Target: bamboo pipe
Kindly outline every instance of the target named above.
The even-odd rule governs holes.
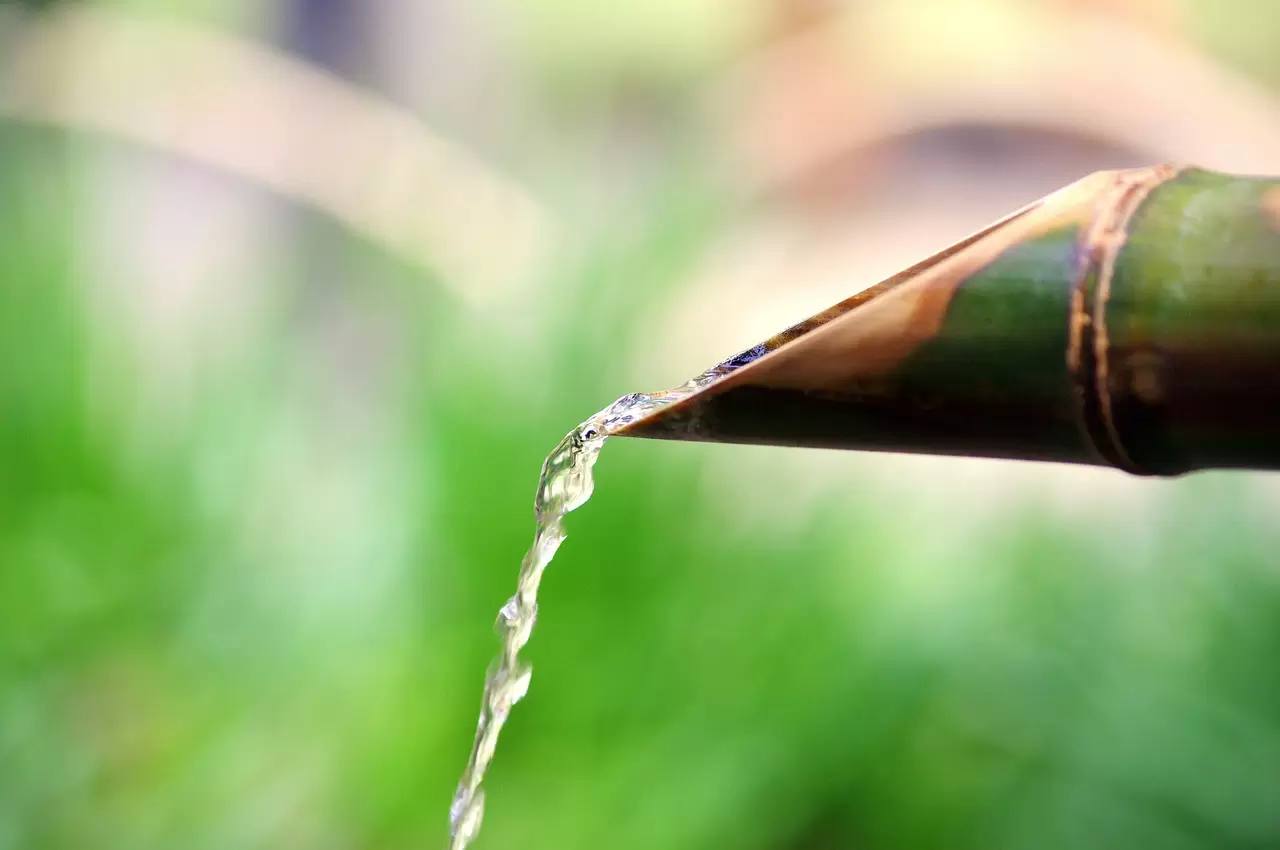
[[[1172,475],[1212,468],[1280,469],[1280,179],[1235,176],[1189,168],[1160,166],[1094,174],[1006,217],[960,242],[709,370],[706,386],[617,430],[619,436],[985,457],[1105,465],[1140,475]]]

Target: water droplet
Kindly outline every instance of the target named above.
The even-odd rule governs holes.
[[[470,802],[471,796],[465,784],[460,784],[458,787],[451,803],[449,814],[451,826],[456,830],[458,824]]]
[[[458,818],[451,824],[451,833],[452,839],[450,843],[451,850],[461,850],[469,845],[478,833],[483,820],[484,810],[484,794],[482,790],[477,792],[473,798],[458,811]]]
[[[508,688],[508,696],[511,705],[516,704],[526,696],[530,686],[532,670],[531,666],[526,666],[514,680],[510,684]]]
[[[495,630],[506,646],[512,647],[517,651],[526,644],[537,620],[538,609],[536,603],[531,603],[527,609],[521,609],[519,595],[511,598],[501,610],[495,625]]]
[[[532,672],[531,666],[526,664],[512,669],[499,669],[493,679],[493,685],[489,698],[489,710],[496,716],[503,716],[509,712],[510,708],[526,696],[529,688]]]
[[[501,622],[509,624],[514,622],[517,618],[519,613],[519,602],[518,595],[513,595],[504,605],[500,610],[499,617]]]

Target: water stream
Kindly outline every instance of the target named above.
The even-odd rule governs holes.
[[[533,544],[522,562],[516,592],[499,611],[496,627],[502,646],[486,677],[477,731],[470,757],[450,809],[450,850],[465,850],[479,833],[484,811],[483,778],[492,761],[499,736],[513,705],[527,694],[532,667],[518,655],[529,639],[537,617],[537,593],[543,574],[566,535],[563,526],[564,516],[586,502],[593,491],[592,469],[607,438],[615,430],[662,407],[688,397],[738,365],[731,360],[671,391],[627,395],[578,426],[561,441],[544,462],[535,498],[536,531]]]

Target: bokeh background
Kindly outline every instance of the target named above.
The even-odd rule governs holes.
[[[0,842],[1,850],[404,850],[444,846],[449,800],[470,745],[496,610],[510,593],[532,530],[531,499],[541,458],[570,427],[625,392],[669,386],[1090,170],[1174,160],[1241,172],[1280,173],[1280,16],[1271,0],[229,0],[2,3],[0,18]],[[570,538],[545,581],[531,695],[513,714],[494,765],[482,848],[1218,850],[1280,847],[1280,482],[1270,476],[1202,474],[1167,482],[1055,466],[614,440],[599,464],[596,499],[569,519]]]

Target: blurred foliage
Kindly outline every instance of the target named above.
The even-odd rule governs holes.
[[[1211,0],[1188,0],[1186,6],[1205,42],[1225,62],[1244,69],[1267,80],[1273,84],[1280,83],[1280,60],[1274,47],[1280,36],[1280,21],[1274,13],[1274,6],[1267,0],[1234,0],[1230,3],[1222,3]]]
[[[751,12],[754,6],[731,0],[653,0],[645,3],[604,4],[583,0],[499,0],[504,28],[551,81],[570,88],[601,87],[607,89],[625,83],[653,86],[685,83],[742,50],[759,22]],[[591,38],[582,38],[582,32],[591,32]]]
[[[643,320],[687,276],[722,227],[727,201],[695,176],[705,163],[665,163],[656,184],[632,193],[624,222],[591,222],[589,246],[556,268],[526,336],[501,331],[509,317],[472,315],[445,290],[326,222],[290,209],[257,273],[265,288],[250,326],[216,340],[216,359],[179,375],[187,402],[166,407],[164,358],[137,342],[126,282],[85,248],[86,235],[104,228],[90,175],[100,142],[0,123],[0,671],[0,850],[440,847],[448,802],[471,740],[483,672],[497,644],[489,628],[530,538],[532,492],[541,458],[568,428],[627,389],[636,349],[661,343]],[[823,850],[830,848],[1263,849],[1280,843],[1280,578],[1274,510],[1249,475],[1205,475],[1158,484],[1143,511],[1064,515],[1039,498],[1012,499],[999,514],[975,518],[959,508],[975,496],[930,475],[881,493],[869,471],[788,524],[787,451],[617,441],[604,450],[595,500],[569,519],[570,538],[545,582],[531,696],[515,711],[494,765],[482,848]],[[615,29],[655,52],[671,28],[700,40],[717,4],[707,4]],[[624,57],[629,49],[582,26],[574,50]],[[526,10],[551,30],[581,4],[541,3]],[[748,487],[710,475],[726,457],[755,471]],[[142,197],[116,213],[143,220]]]

